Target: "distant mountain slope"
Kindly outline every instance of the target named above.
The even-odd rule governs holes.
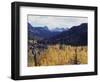
[[[57,32],[62,32],[69,29],[67,28],[61,28],[57,27],[55,28],[50,31]]]
[[[33,27],[29,22],[28,24],[28,36],[31,40],[33,38],[42,40],[43,39],[47,39],[56,35],[62,32],[58,31],[50,31],[47,26],[41,27]]]
[[[64,31],[58,35],[54,37],[50,38],[48,42],[55,43],[60,43],[64,44],[62,43],[66,44],[77,45],[87,45],[87,31],[88,33],[87,23],[84,23],[78,26],[74,26],[70,29],[66,31]]]
[[[78,26],[74,26],[71,28],[66,30],[62,28],[60,29],[57,28],[57,29],[53,31],[49,30],[47,26],[41,27],[33,27],[29,22],[28,25],[28,38],[31,39],[35,39],[40,41],[41,39],[44,43],[44,41],[49,43],[52,44],[53,43],[54,44],[58,43],[70,45],[87,45],[87,33],[88,35],[87,31],[88,33],[88,27],[87,29],[88,24],[86,23],[82,23],[82,24]]]

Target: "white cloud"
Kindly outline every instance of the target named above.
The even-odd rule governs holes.
[[[50,16],[36,15],[28,15],[28,22],[31,23],[32,26],[48,26],[49,29],[52,29],[57,27],[62,28],[62,27],[65,28],[71,28],[69,27],[80,25],[82,23],[88,23],[88,18],[86,17],[75,17],[61,16]]]

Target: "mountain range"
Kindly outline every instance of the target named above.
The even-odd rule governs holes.
[[[69,29],[67,28],[61,28],[57,27],[55,28],[50,31],[57,32],[62,32]]]
[[[87,23],[84,23],[78,26],[74,26],[70,29],[66,31],[64,31],[56,36],[55,36],[51,38],[50,37],[51,42],[58,43],[63,43],[61,44],[65,43],[63,44],[77,45],[87,45],[87,33],[88,35],[87,31],[88,33],[87,29],[88,31],[87,27]]]
[[[33,27],[29,22],[28,24],[28,37],[29,39],[33,39],[40,40],[46,42],[50,44],[56,44],[57,43],[71,45],[87,45],[87,36],[88,32],[87,34],[88,30],[87,26],[88,24],[87,23],[83,23],[77,26],[74,26],[69,29],[59,28],[55,28],[55,30],[51,31],[53,30],[49,30],[47,26],[41,27]]]
[[[59,31],[60,29],[57,30],[57,28],[54,32],[54,30],[49,30],[47,26],[41,27],[33,27],[29,22],[28,24],[28,37],[31,39],[36,38],[42,40],[44,39],[48,39],[61,33],[63,31]],[[62,27],[61,30],[63,30]]]

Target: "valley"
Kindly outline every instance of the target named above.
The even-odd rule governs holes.
[[[73,26],[72,28],[68,29],[62,29],[64,28],[58,29],[56,28],[55,32],[53,29],[53,31],[49,30],[47,26],[41,27],[34,27],[30,24],[28,22],[28,67],[37,66],[45,66],[62,65],[72,65],[77,64],[75,65],[83,64],[87,64],[88,62],[88,51],[87,44],[88,46],[87,39],[88,41],[87,37],[87,33],[88,31],[87,27],[87,23],[83,23],[77,26]]]

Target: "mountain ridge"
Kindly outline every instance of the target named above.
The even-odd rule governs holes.
[[[66,31],[64,31],[58,35],[53,37],[50,39],[52,43],[53,42],[56,43],[54,42],[58,43],[62,43],[61,44],[65,43],[66,44],[79,45],[87,45],[87,29],[88,31],[87,27],[87,23],[83,23],[77,26],[74,26],[68,30]]]
[[[47,26],[41,27],[33,27],[29,22],[28,24],[28,35],[29,39],[34,39],[45,42],[49,44],[57,44],[57,43],[69,45],[87,45],[87,41],[88,27],[87,29],[88,25],[87,23],[83,23],[77,26],[74,26],[69,29],[65,30],[65,29],[62,31],[50,31]],[[63,29],[62,27],[61,29]]]
[[[49,30],[47,26],[41,27],[33,27],[29,22],[28,24],[28,34],[29,38],[33,38],[36,37],[44,39],[46,39],[56,35],[60,33],[59,31],[53,31]]]

